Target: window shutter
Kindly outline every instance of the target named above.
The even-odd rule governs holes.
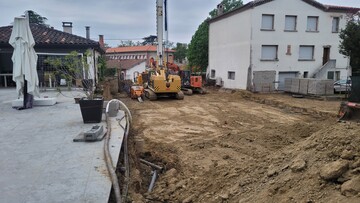
[[[273,20],[274,16],[272,15],[263,15],[262,18],[262,24],[261,28],[264,29],[272,30],[273,28]]]
[[[275,60],[277,57],[277,52],[276,54],[277,49],[276,46],[268,46],[264,45],[266,46],[262,46],[261,59],[270,60]]]
[[[314,47],[312,46],[300,46],[299,57],[299,59],[311,60],[313,59],[313,55]]]
[[[316,17],[308,17],[307,22],[307,31],[317,31],[317,22],[318,18]]]
[[[332,32],[338,32],[339,28],[339,18],[338,17],[334,17],[332,21]]]
[[[285,30],[289,30],[293,31],[296,30],[296,16],[286,16],[285,21]]]

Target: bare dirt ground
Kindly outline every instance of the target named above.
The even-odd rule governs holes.
[[[213,89],[208,94],[187,96],[182,101],[166,99],[141,103],[127,98],[121,98],[129,107],[133,114],[133,124],[131,133],[132,143],[130,199],[134,202],[300,202],[360,202],[360,125],[355,122],[338,123],[336,116],[340,103],[339,101],[321,101],[314,99],[296,98],[283,94],[253,94],[246,91],[229,91]],[[164,171],[160,173],[152,192],[148,194],[147,190],[151,177],[151,168],[138,162],[139,157],[164,167]]]

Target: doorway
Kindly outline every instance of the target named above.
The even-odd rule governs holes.
[[[327,63],[330,59],[330,46],[325,46],[323,50],[323,65]]]

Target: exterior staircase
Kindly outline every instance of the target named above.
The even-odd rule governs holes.
[[[314,72],[311,78],[318,78],[319,76],[322,72],[336,67],[336,60],[334,59],[330,59],[329,61],[322,66],[316,70]]]

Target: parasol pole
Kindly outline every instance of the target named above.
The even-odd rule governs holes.
[[[27,88],[28,90],[27,85],[27,80],[25,79],[25,75],[22,77],[24,77],[24,81],[23,94],[23,108],[26,109],[27,107],[27,105],[26,105],[28,101],[30,98],[28,93],[26,92],[28,91]],[[25,18],[27,22],[28,26],[29,24],[29,14],[28,12],[30,11],[26,11],[25,14]]]

